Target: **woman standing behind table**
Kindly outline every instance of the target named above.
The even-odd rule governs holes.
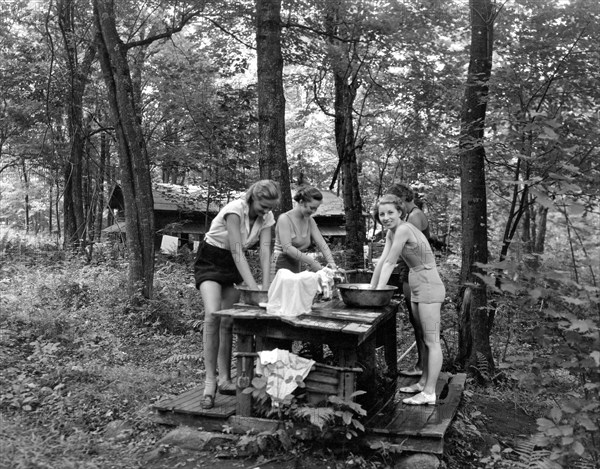
[[[213,407],[217,385],[217,364],[219,373],[218,389],[221,394],[235,394],[237,388],[231,379],[232,333],[232,319],[219,318],[212,314],[216,311],[231,308],[239,299],[240,293],[233,286],[244,281],[249,288],[258,289],[245,255],[245,250],[259,242],[263,288],[267,288],[270,282],[270,262],[271,228],[275,223],[274,217],[271,211],[279,204],[280,192],[277,184],[270,180],[261,180],[252,185],[243,198],[232,201],[221,210],[212,222],[209,230],[199,248],[194,267],[196,284],[201,293],[205,310],[205,316],[203,336],[206,377],[202,408],[209,409]]]
[[[305,252],[313,243],[320,250],[327,262],[327,266],[335,270],[337,268],[330,250],[312,217],[322,203],[323,195],[319,190],[313,187],[307,186],[299,189],[293,198],[297,203],[293,209],[279,216],[275,230],[276,234],[271,273],[273,277],[277,271],[283,268],[299,274],[303,269],[304,263],[314,272],[319,271],[323,266]]]
[[[273,278],[277,271],[284,268],[296,273],[302,272],[306,264],[314,273],[323,268],[320,263],[306,253],[309,247],[313,244],[317,246],[325,258],[329,268],[337,269],[331,252],[312,216],[316,213],[323,200],[323,195],[318,189],[308,186],[299,188],[293,198],[296,202],[296,206],[291,210],[279,216],[275,230],[276,236],[271,271]],[[310,356],[313,360],[322,361],[323,355],[323,345],[309,342],[301,345],[301,354]],[[280,348],[291,350],[292,346],[291,341],[287,340],[272,341],[272,344]]]
[[[442,351],[440,341],[440,324],[441,306],[445,296],[445,288],[439,276],[435,263],[435,257],[425,235],[411,223],[403,221],[405,215],[404,206],[398,197],[389,194],[383,196],[377,203],[374,215],[376,221],[380,222],[387,231],[385,247],[373,274],[371,288],[381,288],[387,284],[400,255],[410,268],[409,277],[409,284],[411,292],[411,305],[415,318],[419,323],[424,344],[423,371],[419,381],[413,385],[400,388],[401,393],[418,393],[414,397],[403,399],[403,403],[415,405],[432,405],[436,403],[435,388],[442,364]]]
[[[400,374],[407,376],[419,376],[422,374],[423,364],[424,344],[422,339],[423,333],[419,330],[420,324],[416,319],[411,306],[411,292],[409,284],[409,268],[401,257],[398,264],[398,270],[400,274],[400,284],[398,285],[403,293],[410,323],[413,329],[417,346],[417,362],[413,367],[406,370],[401,370]],[[406,184],[400,183],[395,183],[388,189],[387,193],[397,196],[403,204],[403,210],[405,214],[402,219],[408,222],[422,232],[429,241],[430,233],[428,220],[421,208],[416,204],[415,193],[411,187]]]

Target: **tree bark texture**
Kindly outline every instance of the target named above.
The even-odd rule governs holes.
[[[82,61],[79,64],[78,51],[78,42],[73,21],[73,17],[75,5],[71,0],[58,0],[57,5],[59,26],[62,34],[69,77],[67,97],[67,126],[70,145],[70,153],[63,170],[65,181],[65,187],[63,204],[64,216],[64,237],[63,242],[66,247],[73,247],[85,244],[84,234],[86,225],[84,211],[82,182],[83,174],[82,166],[84,149],[86,137],[83,121],[83,98],[87,82],[96,53],[96,49],[92,39],[88,46]]]
[[[22,163],[23,179],[25,190],[24,204],[25,206],[25,223],[26,233],[29,233],[30,225],[30,214],[29,191],[29,180],[26,166],[25,162],[25,158],[22,158],[21,163]]]
[[[106,169],[109,159],[109,142],[107,132],[102,132],[100,135],[100,159],[98,169],[97,186],[98,184],[98,196],[95,211],[94,237],[100,240],[103,226],[103,214],[105,203],[105,191]]]
[[[154,224],[153,201],[149,158],[143,136],[140,117],[137,113],[133,86],[127,58],[127,50],[117,33],[113,0],[94,0],[94,16],[98,33],[98,45],[100,60],[109,98],[109,106],[116,133],[121,174],[121,186],[123,191],[125,207],[127,244],[129,259],[128,290],[131,295],[140,291],[144,297],[151,298],[153,290],[154,264]]]
[[[337,25],[339,14],[337,10],[338,6],[332,5],[326,15],[325,22],[325,28],[331,45],[329,58],[334,78],[334,130],[339,161],[339,168],[342,172],[343,194],[345,213],[346,241],[346,248],[350,253],[347,263],[349,268],[364,268],[364,258],[363,247],[366,237],[363,215],[362,199],[360,193],[358,175],[358,166],[356,152],[356,137],[354,129],[354,116],[353,107],[358,87],[357,73],[358,65],[353,63],[349,56],[353,54],[348,45],[342,44],[336,37],[338,33]]]
[[[475,274],[480,271],[475,264],[488,262],[487,230],[487,195],[486,191],[484,133],[489,81],[492,67],[493,28],[494,10],[491,0],[470,0],[471,24],[471,47],[469,68],[461,118],[461,132],[459,141],[461,177],[462,253],[461,282],[464,286],[472,285],[462,290],[464,306],[460,310],[459,348],[457,362],[465,366],[476,366],[483,356],[490,366],[494,366],[489,337],[491,326],[490,314],[487,308],[487,294],[485,285]]]
[[[543,254],[545,249],[545,242],[547,226],[547,222],[548,208],[540,205],[537,205],[534,212],[535,214],[535,229],[534,245],[533,252],[539,254]]]
[[[281,51],[281,0],[257,0],[256,4],[258,99],[259,159],[260,179],[272,179],[279,182],[282,191],[281,210],[286,211],[292,208],[292,201],[290,187],[289,169],[287,160],[285,140],[285,101],[282,76],[283,66],[283,59]]]
[[[335,78],[335,127],[336,145],[343,175],[343,194],[345,214],[346,238],[346,248],[351,254],[347,261],[350,268],[364,268],[364,254],[363,247],[366,236],[362,212],[362,201],[359,188],[358,173],[358,167],[355,149],[355,137],[353,125],[353,107],[357,86],[353,83],[348,83],[348,78],[342,74],[336,73]]]

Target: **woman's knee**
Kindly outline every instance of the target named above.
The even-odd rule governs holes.
[[[220,317],[213,314],[205,312],[204,324],[204,328],[205,332],[209,333],[218,333],[222,321]]]
[[[233,327],[233,318],[229,317],[222,317],[221,320],[220,325],[221,329],[223,329],[227,331],[232,331]]]

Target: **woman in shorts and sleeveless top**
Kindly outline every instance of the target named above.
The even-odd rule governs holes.
[[[389,194],[384,196],[377,202],[374,214],[375,220],[383,225],[387,232],[384,250],[376,267],[371,282],[371,288],[380,288],[386,285],[395,267],[400,255],[410,268],[409,279],[411,294],[411,305],[415,318],[419,323],[425,348],[423,372],[418,382],[413,385],[400,388],[401,393],[418,393],[414,396],[403,399],[404,403],[414,405],[431,405],[436,403],[436,386],[443,359],[440,341],[440,324],[441,306],[445,296],[445,288],[438,273],[435,262],[435,258],[428,241],[424,234],[410,223],[403,221],[404,206],[398,197]]]
[[[272,211],[279,203],[280,193],[278,185],[271,180],[262,180],[252,185],[244,197],[229,203],[215,217],[198,250],[194,266],[195,282],[201,293],[204,307],[204,325],[203,330],[205,377],[204,395],[201,404],[204,409],[213,408],[217,387],[221,394],[235,394],[236,388],[231,378],[232,336],[232,318],[220,318],[214,315],[215,311],[231,308],[239,299],[240,293],[233,286],[243,280],[250,289],[259,289],[245,255],[247,249],[259,243],[259,248],[263,287],[267,288],[270,281],[270,262],[271,228],[275,223]],[[217,368],[219,373],[217,384]]]

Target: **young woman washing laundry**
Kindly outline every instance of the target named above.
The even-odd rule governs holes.
[[[221,210],[212,222],[209,230],[199,248],[194,267],[196,286],[200,291],[203,301],[205,314],[203,335],[205,368],[205,388],[201,404],[204,409],[213,408],[217,389],[221,394],[236,394],[236,387],[231,378],[232,336],[232,318],[220,318],[212,314],[216,311],[230,308],[239,300],[240,292],[233,286],[244,281],[249,288],[258,289],[245,254],[247,249],[259,243],[263,288],[268,288],[270,280],[271,227],[276,223],[272,211],[278,205],[280,198],[279,186],[271,180],[261,180],[252,185],[243,198],[232,201]]]
[[[409,276],[409,284],[411,292],[411,307],[419,324],[425,346],[423,361],[423,372],[418,382],[410,386],[399,388],[402,393],[415,393],[415,396],[403,399],[404,404],[419,405],[434,405],[436,401],[435,388],[442,364],[442,351],[440,341],[440,324],[441,306],[445,296],[445,288],[441,280],[435,264],[435,257],[426,236],[411,223],[403,221],[405,214],[404,205],[398,197],[388,194],[378,200],[373,213],[375,220],[383,225],[387,231],[385,246],[372,277],[371,288],[380,288],[386,286],[400,256],[404,259],[410,269]]]

